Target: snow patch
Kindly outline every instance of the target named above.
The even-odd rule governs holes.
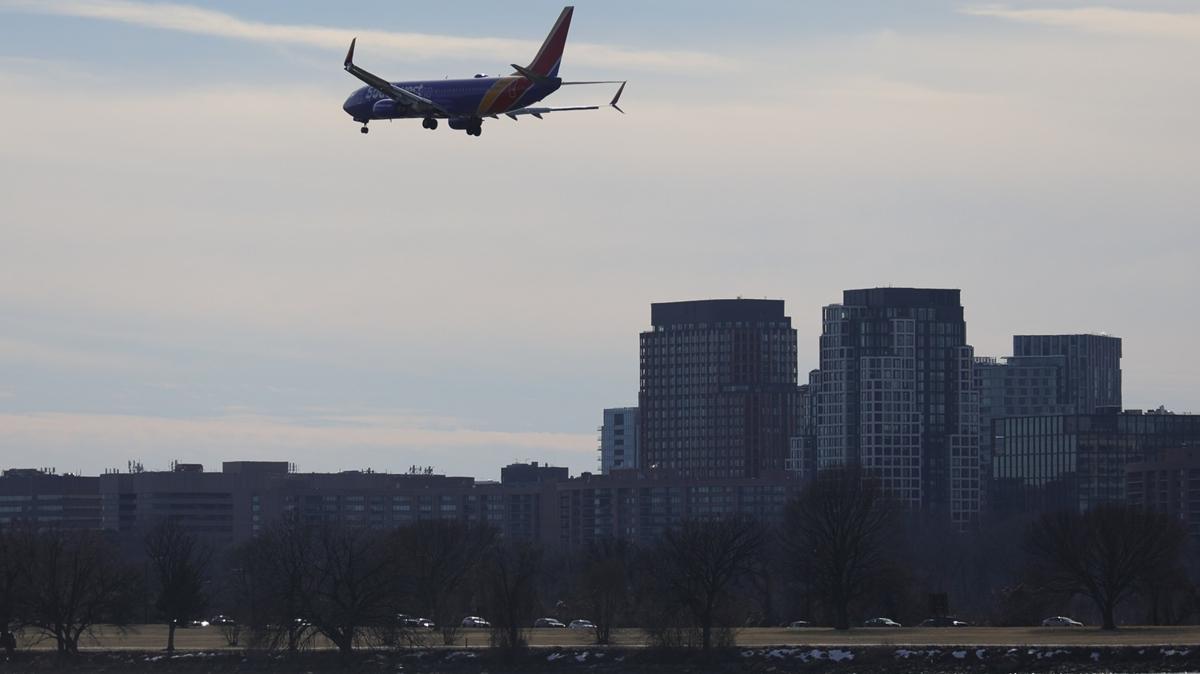
[[[966,658],[967,652],[964,650],[957,651],[953,651],[952,656],[957,659],[962,660]]]
[[[853,660],[854,656],[852,652],[838,649],[831,649],[828,654],[829,660],[836,662],[840,662],[844,660]]]

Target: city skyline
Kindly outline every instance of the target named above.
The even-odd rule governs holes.
[[[1200,194],[1190,160],[1200,152],[1190,113],[1200,105],[1196,14],[1183,2],[913,3],[902,10],[884,2],[708,4],[581,3],[562,69],[576,79],[622,73],[627,115],[492,124],[482,146],[382,123],[366,144],[339,108],[353,82],[339,67],[349,32],[382,73],[428,77],[498,71],[540,39],[560,3],[536,2],[500,11],[487,3],[407,7],[368,1],[351,13],[314,3],[31,2],[0,0],[0,160],[2,164],[0,232],[0,448],[8,463],[95,473],[136,458],[157,469],[181,462],[291,458],[304,470],[432,465],[445,473],[495,478],[500,465],[524,458],[593,471],[602,408],[637,403],[637,335],[648,327],[650,303],[739,296],[784,298],[797,331],[800,376],[817,365],[822,306],[845,289],[888,285],[962,288],[969,342],[978,356],[1006,356],[1013,334],[1111,333],[1124,338],[1124,406],[1200,412],[1193,300]],[[379,194],[403,206],[399,215],[379,209]],[[582,103],[608,100],[601,92],[571,92]]]

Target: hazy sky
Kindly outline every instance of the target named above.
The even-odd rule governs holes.
[[[971,3],[924,1],[580,2],[561,71],[568,78],[628,79],[623,116],[612,111],[486,122],[482,139],[411,122],[379,123],[364,137],[340,106],[357,83],[340,69],[348,38],[359,35],[357,62],[394,80],[509,71],[507,64],[528,62],[562,6],[549,2],[262,1],[173,4],[127,0],[0,0],[0,467],[41,466],[92,473],[136,459],[157,470],[173,460],[292,459],[304,470],[403,470],[414,464],[492,479],[509,460],[541,460],[593,470],[602,407],[637,403],[637,333],[648,325],[650,302],[733,296],[784,298],[799,334],[802,373],[816,365],[821,306],[840,300],[841,289],[889,284],[962,288],[970,339],[979,355],[1007,355],[1013,333],[1106,332],[1124,337],[1125,405],[1200,412],[1199,300],[1200,16],[1193,1]],[[549,99],[556,104],[607,102],[612,87],[577,87]]]

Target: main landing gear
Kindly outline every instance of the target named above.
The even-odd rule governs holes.
[[[423,128],[430,130],[436,130],[438,126],[438,120],[434,118],[430,117],[424,119],[422,123]]]
[[[481,136],[481,125],[476,125],[466,130],[466,134],[477,137]]]

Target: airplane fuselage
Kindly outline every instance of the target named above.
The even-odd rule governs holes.
[[[409,106],[394,100],[373,86],[364,86],[353,92],[343,105],[343,109],[356,121],[365,123],[369,120],[437,117],[455,119],[478,119],[522,108],[542,100],[560,87],[562,79],[555,77],[537,81],[518,75],[516,76],[492,77],[477,76],[469,79],[412,81],[391,83],[396,87],[430,100],[446,112],[415,111]]]

